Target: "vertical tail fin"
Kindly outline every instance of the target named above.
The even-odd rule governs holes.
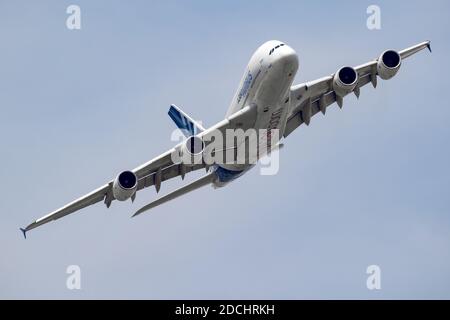
[[[190,117],[180,109],[176,106],[172,104],[169,109],[168,114],[173,121],[174,121],[177,126],[183,133],[187,137],[194,136],[201,132],[205,130],[202,126]]]

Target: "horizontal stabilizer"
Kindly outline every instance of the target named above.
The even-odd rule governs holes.
[[[187,137],[194,136],[201,132],[205,130],[201,125],[190,117],[184,112],[175,105],[171,105],[169,109],[168,114],[173,121],[174,121],[177,126],[183,133]]]
[[[201,178],[170,193],[148,204],[137,211],[132,217],[134,217],[144,212],[153,208],[166,202],[174,199],[189,192],[210,184],[213,180],[215,173],[213,172]]]

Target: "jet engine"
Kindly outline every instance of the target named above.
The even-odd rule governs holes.
[[[342,97],[351,92],[356,88],[358,81],[358,74],[354,68],[346,66],[338,70],[334,76],[333,81],[333,88],[338,96]]]
[[[182,161],[186,166],[192,166],[196,164],[201,164],[202,162],[203,153],[205,145],[202,139],[196,136],[190,136],[182,143],[181,148],[181,152],[180,150]]]
[[[114,198],[120,201],[124,201],[132,197],[136,193],[138,180],[136,176],[133,172],[129,171],[123,171],[116,177],[113,183],[112,191],[113,191]]]
[[[396,75],[400,68],[401,64],[401,57],[399,53],[393,50],[388,50],[381,54],[378,60],[377,67],[377,72],[381,79],[386,80],[391,78]]]

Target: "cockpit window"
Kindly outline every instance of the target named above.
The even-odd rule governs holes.
[[[273,48],[269,51],[269,55],[271,55],[274,51],[280,47],[284,46],[285,44],[282,43],[278,45]]]

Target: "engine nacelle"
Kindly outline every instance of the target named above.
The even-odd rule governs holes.
[[[381,79],[386,80],[391,78],[396,75],[400,68],[402,62],[401,57],[399,53],[393,50],[388,50],[381,54],[378,60],[377,67],[377,72]]]
[[[196,164],[201,164],[203,159],[203,153],[205,146],[204,141],[200,138],[196,136],[189,136],[183,143],[181,147],[181,159],[182,163],[188,166],[192,166]]]
[[[355,89],[358,83],[358,74],[354,68],[350,67],[343,67],[336,72],[333,79],[333,88],[335,92],[338,96],[342,97],[351,92]]]
[[[132,197],[135,193],[137,189],[137,184],[138,180],[136,176],[133,172],[129,171],[122,171],[116,178],[113,183],[112,191],[113,191],[114,198],[120,201],[124,201]]]

